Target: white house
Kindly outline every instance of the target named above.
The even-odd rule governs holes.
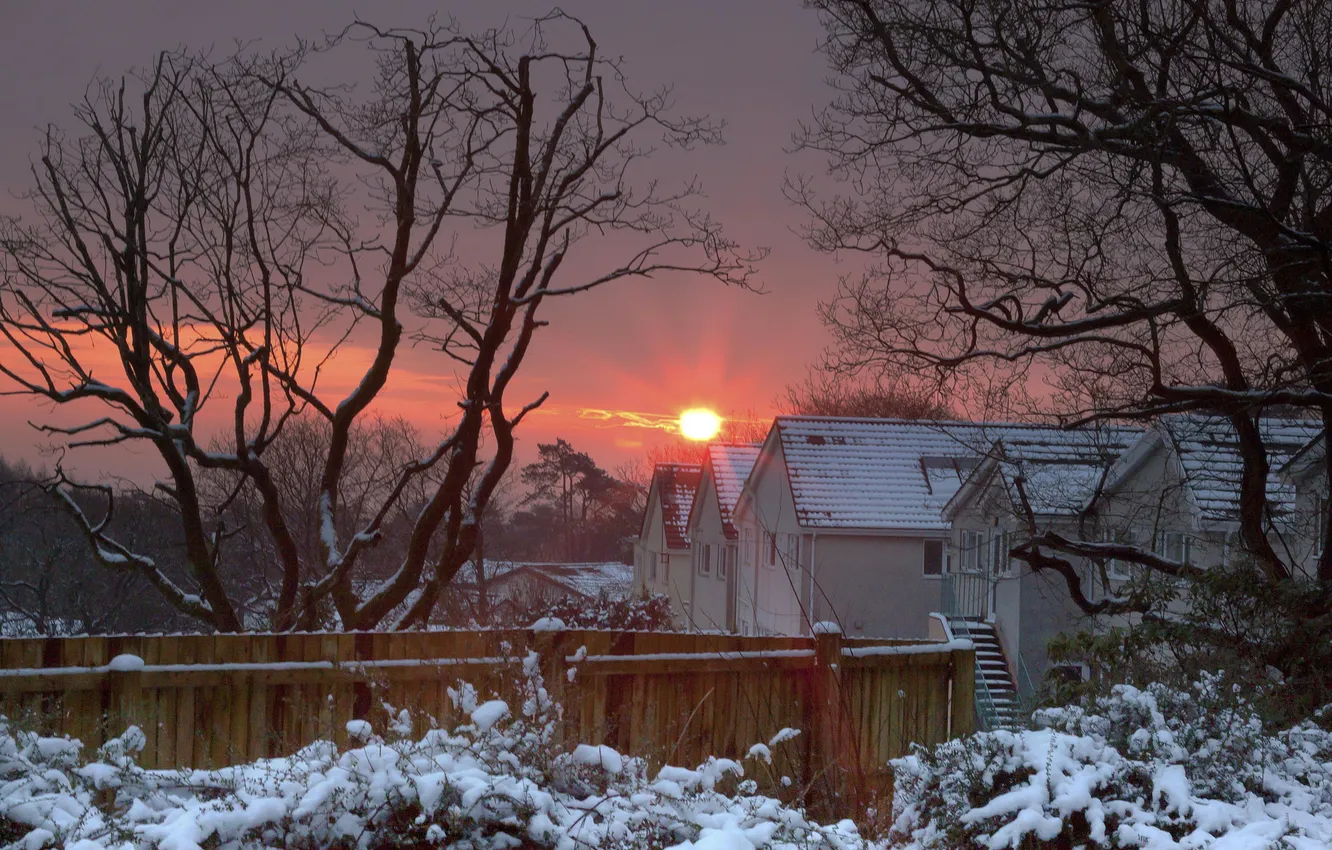
[[[814,621],[835,620],[849,636],[923,638],[930,634],[930,613],[938,611],[950,529],[940,511],[994,441],[1041,426],[786,416],[775,419],[738,501],[733,521],[740,535],[740,573],[737,588],[737,623],[742,633],[806,634]]]
[[[688,598],[685,608],[688,628],[698,630],[736,631],[736,597],[739,535],[732,519],[734,508],[759,452],[758,445],[714,444],[708,445],[708,453],[689,514],[686,532],[692,551]]]
[[[1142,428],[1106,427],[1071,431],[1053,428],[1037,428],[1011,434],[996,444],[945,506],[942,514],[952,527],[950,570],[944,581],[940,611],[945,615],[949,629],[983,639],[991,634],[1001,657],[989,659],[987,686],[995,693],[1011,697],[1015,686],[1042,682],[1049,665],[1046,647],[1053,636],[1085,626],[1085,614],[1074,604],[1064,578],[1050,572],[1036,572],[1007,554],[1030,536],[1033,524],[1037,534],[1053,532],[1074,540],[1101,540],[1104,534],[1087,511],[1094,506],[1116,461],[1143,436]],[[1085,594],[1092,599],[1107,591],[1105,575],[1090,563],[1075,559]]]
[[[686,531],[690,511],[702,474],[702,466],[697,464],[664,463],[655,465],[639,537],[635,545],[634,586],[636,591],[667,594],[682,625],[689,593],[691,549]]]
[[[1295,490],[1295,506],[1291,524],[1293,532],[1281,553],[1300,566],[1301,573],[1308,578],[1316,577],[1318,561],[1326,545],[1326,525],[1328,514],[1329,486],[1326,468],[1326,434],[1320,433],[1288,460],[1281,470],[1282,476]]]
[[[1094,512],[1108,535],[1120,541],[1151,548],[1165,557],[1205,567],[1221,564],[1232,554],[1239,525],[1240,485],[1244,465],[1233,428],[1223,417],[1190,414],[1164,416],[1157,420],[1111,469]],[[1270,467],[1266,490],[1269,514],[1267,532],[1278,552],[1299,549],[1298,532],[1293,526],[1296,488],[1281,469],[1321,432],[1321,425],[1314,421],[1270,417],[1262,419],[1260,428]]]

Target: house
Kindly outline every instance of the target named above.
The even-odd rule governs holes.
[[[654,469],[639,537],[635,545],[634,564],[634,587],[636,592],[667,594],[683,625],[684,603],[688,601],[691,556],[691,548],[687,533],[689,515],[702,474],[701,464],[659,463]]]
[[[693,630],[736,630],[736,577],[739,549],[739,534],[731,518],[737,501],[759,452],[757,444],[709,444],[700,480],[688,517],[686,532],[692,551],[687,598],[683,609],[687,627]]]
[[[633,593],[634,567],[618,562],[565,563],[561,562],[522,562],[486,559],[479,573],[474,562],[466,563],[448,587],[442,608],[446,619],[452,626],[474,621],[489,625],[503,624],[530,625],[523,620],[558,600],[571,599],[592,603],[600,599],[625,599]]]
[[[950,529],[940,510],[996,440],[1042,426],[929,421],[782,416],[775,420],[737,502],[733,522],[739,533],[740,559],[736,620],[741,633],[807,635],[813,622],[836,620],[848,636],[923,638],[930,634],[930,613],[938,611]]]
[[[1046,649],[1051,638],[1085,625],[1085,615],[1073,602],[1063,577],[1047,572],[1036,572],[1007,554],[1032,534],[1053,532],[1070,539],[1102,539],[1102,530],[1088,517],[1116,463],[1143,435],[1142,428],[1107,427],[1072,430],[1037,428],[1012,433],[995,444],[942,509],[952,529],[948,572],[943,579],[940,605],[946,637],[965,636],[977,641],[982,670],[978,684],[996,701],[1014,705],[1044,679],[1050,666]],[[1074,561],[1089,598],[1106,591],[1105,574],[1087,561]]]
[[[1107,539],[1149,548],[1167,558],[1207,568],[1223,563],[1233,554],[1239,525],[1241,479],[1244,465],[1233,426],[1223,417],[1193,414],[1179,414],[1160,417],[1109,471],[1099,503],[1093,509]],[[1321,424],[1309,420],[1266,417],[1259,424],[1270,467],[1267,485],[1269,538],[1278,552],[1293,552],[1301,547],[1294,524],[1296,487],[1281,470],[1321,432]]]
[[[1319,433],[1285,463],[1281,470],[1282,478],[1296,491],[1291,526],[1292,533],[1280,553],[1299,567],[1300,574],[1310,579],[1317,576],[1317,563],[1326,546],[1329,490],[1326,462],[1326,434]]]

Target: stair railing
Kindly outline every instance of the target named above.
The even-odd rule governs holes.
[[[975,709],[980,729],[979,731],[988,732],[1002,727],[999,718],[997,704],[978,660],[975,666],[974,681]],[[951,622],[954,638],[974,641],[969,622],[965,619],[959,618]]]

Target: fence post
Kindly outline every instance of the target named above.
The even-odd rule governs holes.
[[[846,723],[841,697],[842,657],[842,630],[836,622],[819,622],[813,625],[815,652],[814,689],[815,727],[811,741],[816,770],[830,771],[840,761],[845,737],[843,729]]]
[[[565,632],[543,627],[534,629],[532,644],[540,659],[539,663],[547,694],[551,702],[563,706],[567,681],[567,667],[565,659],[567,644],[567,636]],[[570,724],[561,724],[562,734],[568,737]]]
[[[949,729],[949,738],[956,738],[971,734],[974,730],[975,718],[975,648],[960,649],[955,647],[951,652],[951,705]]]

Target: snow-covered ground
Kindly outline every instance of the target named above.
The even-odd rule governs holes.
[[[800,811],[761,793],[746,768],[768,775],[772,750],[799,733],[789,729],[753,746],[742,761],[714,757],[694,768],[664,767],[650,776],[643,761],[599,745],[557,746],[560,709],[549,701],[533,655],[528,657],[522,705],[484,699],[465,684],[450,693],[471,721],[450,732],[435,730],[419,740],[385,740],[411,725],[378,730],[362,719],[347,724],[353,744],[341,750],[323,741],[284,758],[210,771],[143,771],[132,760],[144,737],[134,728],[86,758],[77,742],[34,736],[0,722],[0,840],[15,848],[211,850],[415,847],[490,848],[633,848],[881,850],[890,846],[923,850],[1048,846],[1107,847],[1312,850],[1332,846],[1332,736],[1314,721],[1272,737],[1233,694],[1219,694],[1211,681],[1189,693],[1122,687],[1099,705],[1042,712],[1035,730],[978,734],[897,760],[893,833],[875,842],[861,836],[851,821],[815,824]]]

